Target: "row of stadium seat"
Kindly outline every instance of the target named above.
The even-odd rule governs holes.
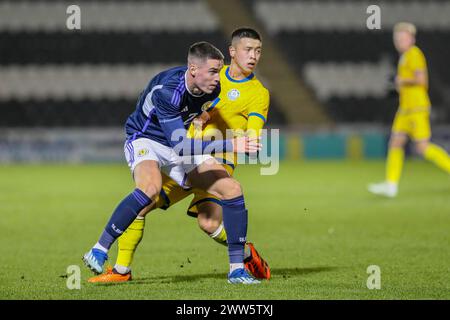
[[[336,121],[340,123],[383,123],[387,125],[392,124],[398,103],[398,99],[396,95],[391,95],[382,99],[374,97],[332,97],[325,105],[327,111],[332,117]]]
[[[90,99],[95,100],[104,98],[115,99],[136,99],[139,93],[146,85],[150,79],[158,73],[176,65],[157,64],[151,65],[93,65],[86,64],[77,66],[71,65],[35,65],[0,67],[0,73],[4,82],[0,89],[0,100],[6,100],[17,99],[21,101],[28,100],[44,100],[49,99],[62,100],[70,98],[76,100]]]
[[[0,33],[0,65],[48,63],[54,64],[103,63],[125,63],[129,64],[140,63],[184,63],[187,47],[194,42],[202,40],[209,41],[217,45],[222,51],[227,52],[226,39],[220,32],[194,33],[147,33],[143,32],[135,33],[77,33],[73,34],[61,33]],[[301,67],[310,61],[321,62],[361,62],[366,61],[375,63],[387,55],[394,63],[399,58],[392,45],[392,36],[390,32],[299,32],[281,32],[275,39],[295,67]],[[450,84],[450,73],[446,72],[447,57],[450,52],[450,32],[419,32],[418,42],[428,58],[430,69],[439,74],[439,78]]]
[[[304,64],[310,61],[323,62],[331,61],[336,62],[364,62],[364,61],[376,63],[383,58],[388,58],[396,65],[398,58],[398,54],[395,50],[393,45],[391,32],[300,32],[284,32],[277,35],[277,43],[280,45],[293,66],[302,68]],[[448,56],[450,53],[450,32],[421,32],[420,29],[417,38],[417,43],[426,55],[428,64],[431,72],[442,80],[450,84],[450,74],[446,68]]]
[[[141,2],[127,1],[77,1],[76,5],[80,8],[81,18],[81,29],[85,31],[162,31],[210,31],[218,28],[217,18],[211,12],[205,2],[196,0],[197,1],[172,1],[168,2],[160,1]],[[10,2],[0,2],[0,30],[19,31],[25,30],[58,31],[67,31],[66,20],[73,11],[65,12],[71,3],[67,2],[31,1],[12,1]]]
[[[393,66],[387,61],[382,61],[378,64],[366,63],[343,63],[339,64],[333,63],[309,63],[305,65],[303,74],[306,82],[311,86],[322,101],[326,101],[332,97],[355,97],[360,98],[369,97],[384,98],[389,90],[389,79],[394,73]]]
[[[282,31],[309,30],[366,30],[366,20],[369,15],[366,11],[370,5],[375,4],[380,7],[383,28],[390,28],[398,21],[407,20],[415,23],[423,30],[450,30],[450,2],[428,1],[410,1],[406,2],[394,1],[377,1],[376,3],[368,1],[348,1],[253,1],[253,7],[256,14],[270,32],[275,33]]]
[[[0,118],[0,127],[102,127],[113,126],[111,127],[123,126],[129,114],[135,109],[136,99],[131,100],[123,99],[105,99],[95,100],[87,99],[75,101],[69,100],[51,100],[47,99],[42,101],[30,100],[24,101],[10,100],[6,103],[0,102],[1,117]]]
[[[82,29],[86,31],[170,31],[209,31],[218,29],[218,20],[204,1],[152,1],[148,2],[138,1],[81,1],[77,2],[82,14]],[[368,1],[348,1],[253,1],[253,9],[256,15],[271,32],[303,30],[366,30],[367,7],[372,3]],[[29,30],[56,31],[66,30],[67,8],[70,3],[60,2],[38,1],[13,1],[9,2],[0,2],[0,31],[8,30],[12,31]],[[435,1],[412,1],[408,2],[394,1],[382,1],[377,3],[381,8],[383,28],[390,28],[395,22],[406,19],[415,22],[420,28],[430,30],[450,30],[450,3]]]
[[[163,63],[171,63],[176,62],[185,63],[188,47],[192,44],[199,41],[208,41],[216,45],[225,53],[227,49],[225,37],[219,32],[151,32],[112,32],[104,33],[83,31],[70,33],[64,32],[13,32],[0,32],[0,65],[17,64],[49,63],[54,64],[63,63]]]

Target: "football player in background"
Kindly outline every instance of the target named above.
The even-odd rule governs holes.
[[[430,124],[430,111],[431,105],[428,93],[428,74],[425,56],[419,48],[415,45],[416,27],[410,23],[402,22],[395,25],[393,35],[394,45],[400,55],[395,83],[399,96],[399,107],[393,123],[386,164],[386,177],[384,182],[369,185],[368,189],[372,193],[392,198],[397,195],[400,178],[404,161],[404,150],[408,137],[414,141],[416,152],[446,172],[450,174],[450,158],[445,150],[437,145],[430,142],[431,133]]]

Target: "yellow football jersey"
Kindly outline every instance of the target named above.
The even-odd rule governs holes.
[[[415,85],[413,86],[402,86],[399,91],[400,109],[404,111],[409,111],[420,110],[424,108],[429,108],[431,104],[428,95],[428,87],[424,85]],[[405,79],[413,79],[416,71],[423,71],[427,74],[427,68],[425,56],[417,46],[413,46],[407,51],[402,54],[399,60],[398,66],[397,77]]]
[[[198,138],[201,136],[205,138],[216,137],[223,139],[231,138],[230,133],[227,137],[227,129],[233,129],[233,136],[239,136],[245,133],[251,136],[258,136],[266,121],[269,107],[269,92],[255,76],[253,73],[244,79],[238,80],[233,79],[229,74],[229,66],[224,66],[221,71],[220,78],[221,91],[219,97],[213,101],[208,110],[211,119],[207,122],[200,135],[196,133],[193,125],[190,127],[189,136]],[[226,156],[226,161],[235,163],[235,158],[232,154]],[[216,132],[220,132],[219,137]],[[221,155],[216,155],[216,157],[221,157]]]

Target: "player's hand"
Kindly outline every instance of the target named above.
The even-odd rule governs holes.
[[[210,119],[211,118],[209,113],[207,111],[203,111],[202,114],[201,113],[199,117],[203,122],[204,124],[208,122]]]
[[[204,111],[203,110],[202,114],[195,118],[194,119],[193,121],[194,129],[198,131],[202,131],[203,130],[203,126],[210,120],[210,116],[208,112]]]
[[[402,86],[403,87],[414,85],[416,84],[414,79],[404,78],[402,78],[398,76],[396,76],[395,79],[395,85],[398,92]]]
[[[194,129],[197,132],[201,132],[203,128],[203,121],[199,118],[198,117],[194,119],[192,123],[193,123]]]
[[[403,83],[402,84],[402,79],[398,76],[396,76],[395,79],[395,87],[398,92],[399,90]]]
[[[233,151],[239,153],[255,153],[261,150],[262,149],[262,145],[263,144],[259,143],[259,138],[239,137],[232,139],[233,147]]]

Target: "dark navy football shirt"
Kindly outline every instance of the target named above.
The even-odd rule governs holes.
[[[186,76],[187,66],[171,68],[170,69],[160,73],[153,78],[141,94],[137,103],[136,109],[128,118],[125,126],[127,137],[129,141],[144,137],[155,141],[169,147],[174,147],[180,140],[171,141],[172,131],[182,128],[187,129],[194,118],[202,113],[218,96],[220,92],[220,85],[210,94],[205,93],[197,96],[189,92],[186,86]],[[227,149],[225,142],[223,148]]]

